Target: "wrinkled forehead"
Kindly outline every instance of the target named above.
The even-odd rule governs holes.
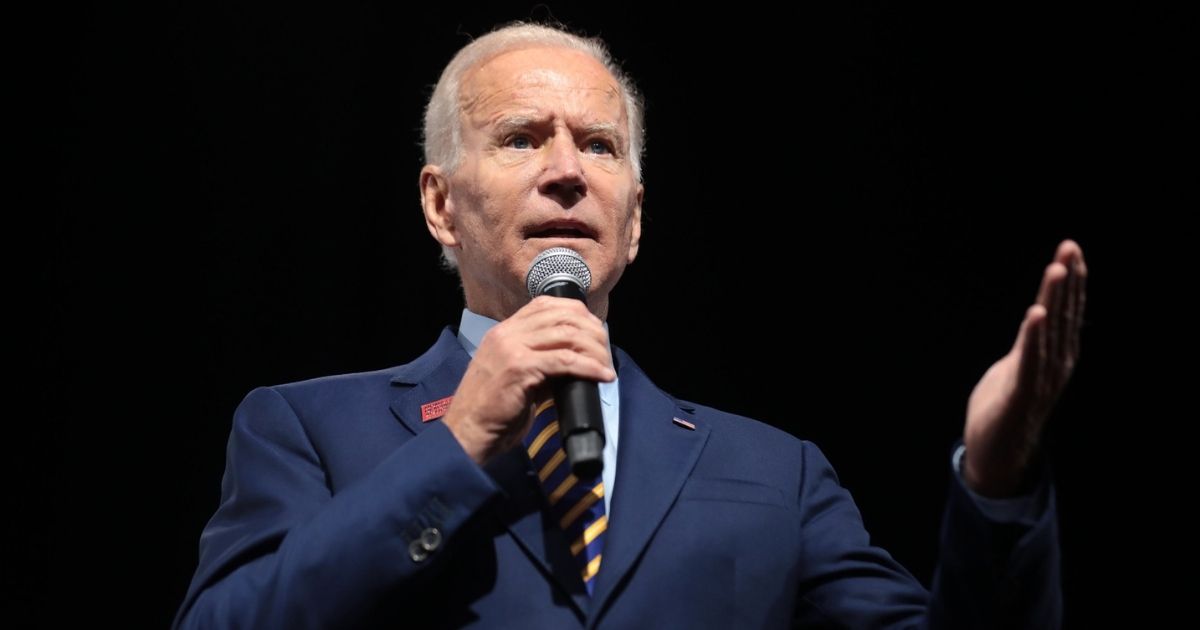
[[[605,122],[624,123],[626,116],[621,89],[616,80],[602,64],[586,53],[566,48],[528,48],[508,51],[492,57],[477,65],[464,74],[460,92],[460,111],[475,125],[485,124],[506,113],[539,114],[551,109],[571,116],[587,118],[589,122]]]

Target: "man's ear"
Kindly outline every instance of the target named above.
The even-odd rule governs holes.
[[[449,179],[440,166],[434,165],[426,165],[421,169],[419,182],[421,193],[421,200],[427,227],[433,237],[444,246],[453,247],[458,246],[458,241],[454,221],[453,205],[449,197]]]
[[[631,224],[629,225],[630,237],[627,259],[627,264],[631,264],[635,259],[639,250],[642,225],[642,202],[644,194],[644,186],[639,183],[637,187],[636,198],[636,203],[633,209],[630,219]]]

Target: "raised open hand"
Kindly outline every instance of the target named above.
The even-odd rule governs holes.
[[[969,399],[964,438],[967,454],[963,471],[966,482],[975,491],[985,496],[1004,497],[1019,493],[1051,409],[1068,382],[1079,355],[1081,326],[1085,306],[1087,269],[1080,246],[1072,240],[1065,240],[1058,246],[1054,259],[1045,270],[1036,303],[1028,308],[1012,349],[988,369],[975,387]]]

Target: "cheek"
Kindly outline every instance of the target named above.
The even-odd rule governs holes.
[[[520,234],[516,226],[519,218],[518,214],[522,205],[521,198],[514,194],[510,186],[505,186],[497,182],[490,186],[486,183],[475,186],[463,196],[465,203],[459,208],[458,219],[462,239],[465,245],[473,249],[476,256],[489,260],[493,266],[502,266],[512,259],[519,256],[518,251],[521,246]]]
[[[531,189],[527,184],[525,174],[517,172],[507,172],[491,177],[481,178],[471,188],[470,193],[473,200],[473,212],[491,223],[511,222],[515,220],[514,214],[520,210]]]
[[[615,196],[610,206],[614,208],[611,219],[614,226],[614,232],[620,239],[623,244],[630,236],[634,227],[636,200],[636,195],[622,191]]]
[[[458,206],[456,208],[456,218],[459,225],[471,230],[473,236],[486,236],[486,231],[480,231],[493,221],[489,216],[490,209],[495,207],[496,201],[493,194],[487,187],[473,184],[463,187]]]

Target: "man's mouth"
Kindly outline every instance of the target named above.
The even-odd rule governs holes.
[[[552,229],[538,231],[531,235],[535,238],[553,238],[557,237],[578,238],[583,238],[587,236],[581,230],[566,228],[554,228]]]
[[[595,238],[594,232],[581,222],[571,221],[556,221],[543,224],[534,228],[528,232],[528,238]]]

